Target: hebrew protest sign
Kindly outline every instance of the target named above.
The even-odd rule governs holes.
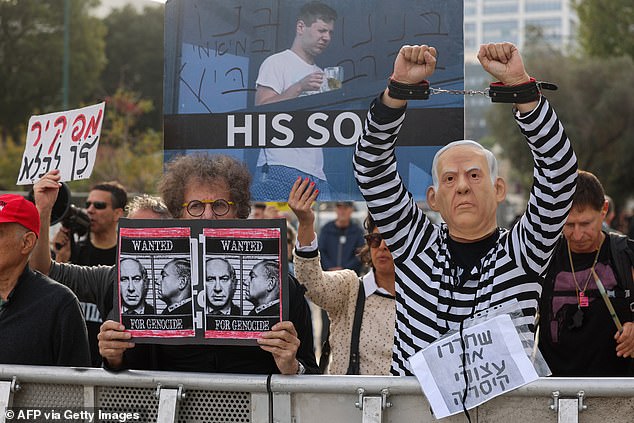
[[[414,373],[418,379],[437,419],[462,412],[464,408],[471,409],[497,396],[537,379],[538,376],[523,347],[519,336],[510,316],[504,314],[440,339],[412,356],[409,360]]]
[[[61,181],[85,179],[90,178],[96,158],[105,110],[105,102],[94,105],[68,111],[32,116],[29,121],[25,149],[16,185],[26,185],[35,183],[47,172],[54,169],[60,169]]]

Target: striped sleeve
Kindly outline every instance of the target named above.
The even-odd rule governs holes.
[[[422,245],[427,243],[433,230],[432,226],[424,214],[417,206],[412,196],[405,187],[398,172],[394,148],[398,134],[405,117],[405,109],[391,109],[381,103],[377,98],[371,105],[363,130],[363,134],[356,145],[353,163],[356,180],[370,212],[391,251],[395,261],[402,260],[410,256]]]
[[[534,168],[533,183],[525,213],[520,220],[521,224],[514,227],[509,238],[511,254],[522,268],[543,276],[547,267],[571,206],[576,184],[577,160],[569,140],[554,110],[545,98],[541,97],[540,102],[536,109],[524,116],[516,114],[516,119],[532,153],[535,164]]]

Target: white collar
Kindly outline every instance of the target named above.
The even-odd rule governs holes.
[[[387,295],[392,296],[387,290],[377,285],[374,274],[373,269],[369,269],[371,270],[363,277],[363,281],[366,299],[367,298],[376,292]]]
[[[170,312],[182,305],[186,303],[191,301],[191,298],[186,298],[176,303],[174,303],[170,305],[167,307],[167,311]]]
[[[254,311],[256,314],[269,307],[275,304],[279,303],[279,301],[281,300],[278,299],[274,300],[265,304],[260,305],[255,308]]]
[[[122,314],[126,314],[131,312],[134,311],[135,313],[140,315],[145,314],[146,303],[142,302],[140,305],[135,308],[126,308],[124,305],[122,308]]]

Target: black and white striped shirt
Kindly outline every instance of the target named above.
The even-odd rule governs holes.
[[[577,160],[570,143],[554,111],[543,96],[536,109],[525,115],[516,114],[515,119],[526,138],[535,163],[534,180],[526,210],[519,223],[510,230],[500,229],[497,241],[472,270],[458,269],[449,256],[447,225],[434,225],[416,205],[397,172],[394,148],[399,130],[405,117],[405,109],[390,109],[377,99],[370,108],[362,136],[357,144],[354,159],[355,176],[370,212],[393,254],[396,270],[396,321],[392,368],[393,375],[411,375],[408,358],[451,329],[458,329],[460,321],[480,311],[517,299],[525,317],[521,322],[532,327],[541,289],[539,281],[546,269],[570,208],[576,184]],[[459,282],[458,275],[465,271],[471,273],[464,283]]]

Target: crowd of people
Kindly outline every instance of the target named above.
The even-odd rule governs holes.
[[[160,197],[141,195],[128,202],[124,188],[112,181],[93,186],[86,203],[91,228],[78,256],[71,249],[71,235],[63,228],[49,243],[51,213],[60,188],[60,171],[49,171],[33,187],[34,204],[17,195],[0,195],[0,363],[77,366],[103,366],[109,370],[132,369],[239,373],[413,375],[408,358],[452,330],[459,330],[466,319],[496,306],[517,303],[523,316],[519,320],[531,330],[554,376],[630,376],[634,351],[631,297],[634,292],[634,240],[609,230],[605,223],[611,204],[596,176],[578,169],[574,150],[554,110],[525,69],[519,50],[510,43],[481,45],[478,56],[483,68],[506,88],[515,87],[513,116],[533,156],[534,178],[526,210],[511,228],[500,227],[495,213],[506,197],[506,185],[493,154],[477,142],[464,140],[450,143],[437,151],[432,164],[433,183],[427,190],[426,205],[443,218],[437,225],[420,209],[399,176],[394,150],[410,99],[417,99],[422,85],[435,71],[437,50],[427,45],[403,46],[396,58],[388,87],[373,101],[353,158],[355,175],[369,212],[363,229],[351,220],[353,204],[336,203],[337,218],[316,235],[314,204],[321,194],[315,181],[301,176],[288,186],[288,204],[297,223],[296,234],[289,231],[289,257],[258,261],[241,281],[230,261],[216,257],[203,261],[206,314],[213,315],[275,316],[280,306],[280,269],[287,259],[295,270],[287,273],[288,317],[261,334],[256,345],[207,345],[136,344],[128,328],[118,321],[119,308],[112,295],[119,287],[122,315],[177,314],[191,307],[191,261],[178,258],[164,262],[159,277],[152,278],[141,261],[126,257],[117,262],[117,221],[126,214],[129,219],[248,219],[252,177],[243,163],[223,155],[186,155],[168,162],[159,184]],[[317,365],[311,313],[307,299],[323,309],[330,322],[326,360]],[[100,322],[97,333],[87,332],[79,301],[96,305]],[[149,289],[155,290],[162,305],[160,312],[145,299]],[[234,300],[238,289],[249,307],[244,310]],[[298,40],[304,35],[304,27],[298,27]],[[96,344],[91,358],[89,342]]]

